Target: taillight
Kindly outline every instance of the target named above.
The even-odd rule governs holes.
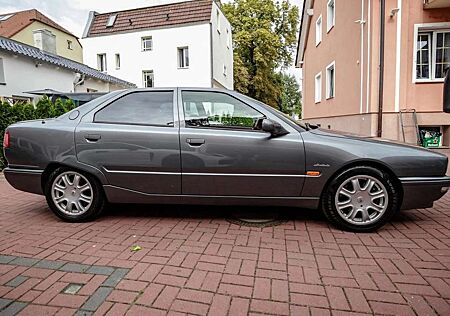
[[[10,144],[10,135],[9,131],[6,131],[4,135],[3,143],[3,147],[5,148],[9,148]]]

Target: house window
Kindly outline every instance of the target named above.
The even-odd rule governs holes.
[[[181,68],[188,68],[189,66],[189,54],[188,47],[182,47],[178,48],[178,67]]]
[[[226,29],[226,38],[227,48],[230,48],[230,45],[231,37],[229,33],[229,31],[230,30]]]
[[[332,29],[335,24],[335,0],[329,0],[327,4],[327,32],[328,32]]]
[[[112,27],[114,24],[116,20],[117,16],[117,14],[112,14],[114,15],[110,15],[107,21],[106,26],[107,27]]]
[[[450,66],[450,30],[445,31],[439,30],[434,31],[420,32],[417,34],[416,45],[416,58],[415,62],[416,74],[415,80],[422,81],[436,80],[441,81],[445,76],[446,71]]]
[[[0,58],[0,85],[5,85],[6,83],[4,69],[3,60],[4,59]]]
[[[151,36],[147,37],[142,37],[141,42],[142,40],[142,51],[151,51],[153,49],[153,45],[152,38]]]
[[[107,67],[106,54],[98,54],[97,57],[97,68],[98,70],[103,72],[107,71]]]
[[[67,40],[67,47],[69,50],[73,50],[73,44],[71,40]]]
[[[150,71],[143,71],[143,86],[147,88],[154,87],[154,75],[153,70],[148,70]]]
[[[226,76],[227,76],[227,66],[225,65],[223,65],[223,75]]]
[[[326,69],[326,97],[327,99],[334,98],[335,94],[335,62],[333,61]]]
[[[321,102],[321,98],[322,84],[322,74],[320,71],[315,77],[315,103],[317,103]]]
[[[221,27],[220,18],[220,11],[218,10],[216,10],[216,14],[217,26],[217,30],[219,34],[220,32]]]
[[[322,16],[320,15],[316,21],[316,26],[315,30],[316,34],[315,33],[316,41],[316,45],[317,47],[320,43],[322,39]]]
[[[119,68],[120,70],[120,54],[116,53],[115,56],[115,61],[117,71]]]

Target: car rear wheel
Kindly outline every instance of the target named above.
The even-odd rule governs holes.
[[[101,186],[95,178],[87,174],[67,168],[61,167],[52,172],[45,186],[45,193],[48,205],[55,214],[60,218],[69,222],[83,222],[99,216],[104,207],[105,201]]]
[[[357,232],[369,232],[378,229],[391,219],[394,214],[399,208],[399,193],[390,175],[373,167],[359,166],[346,170],[338,175],[332,180],[323,194],[322,203],[322,208],[327,219],[337,226],[344,229]]]

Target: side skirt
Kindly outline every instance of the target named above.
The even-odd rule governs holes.
[[[150,194],[127,189],[111,185],[104,185],[103,187],[106,195],[109,202],[114,203],[126,203],[159,204],[188,204],[211,205],[245,205],[268,206],[285,206],[298,207],[312,209],[317,209],[319,206],[319,197],[265,197],[243,196],[213,196],[191,195],[172,195]]]

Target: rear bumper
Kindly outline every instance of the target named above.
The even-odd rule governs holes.
[[[450,189],[450,177],[444,176],[442,177],[410,177],[400,178],[403,188],[403,200],[401,209],[424,208],[433,207],[433,202],[441,198]]]
[[[24,169],[19,169],[7,167],[3,171],[6,179],[10,185],[19,190],[31,193],[39,194],[43,194],[41,182],[41,177],[44,170]]]

